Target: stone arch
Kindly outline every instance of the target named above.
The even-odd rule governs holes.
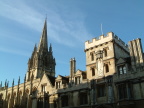
[[[16,103],[16,100],[17,94],[18,93],[14,92],[13,95],[14,104],[13,105],[17,104]]]
[[[10,99],[11,95],[12,94],[8,93],[7,98],[8,102]]]
[[[7,96],[7,102],[9,108],[10,106],[10,102],[11,94],[9,92]]]
[[[37,91],[37,89],[35,85],[32,89],[32,91]]]
[[[22,90],[20,90],[18,94],[18,104],[21,105],[22,101]]]
[[[29,94],[30,89],[29,91],[28,87],[25,91],[25,94]]]
[[[35,98],[37,93],[37,88],[34,86],[32,89],[32,94]]]
[[[31,81],[33,81],[34,77],[33,71],[31,74]]]
[[[24,95],[24,104],[25,108],[28,106],[28,102],[29,98],[30,90],[29,88],[26,88]]]

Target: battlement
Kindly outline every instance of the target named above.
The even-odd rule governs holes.
[[[124,43],[126,42],[124,42],[116,35],[112,32],[108,32],[107,35],[107,36],[102,35],[97,38],[93,38],[92,41],[89,41],[89,40],[85,42],[85,50],[95,46],[97,46],[110,41],[114,40],[114,41],[125,49],[128,50],[128,45]]]

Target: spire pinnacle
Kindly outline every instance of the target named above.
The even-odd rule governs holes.
[[[5,81],[5,88],[7,84],[7,78]]]
[[[48,48],[47,44],[48,46],[47,41],[47,19],[45,19],[45,21],[42,33],[40,41],[38,48],[38,51],[43,50],[43,49],[48,50]]]
[[[26,75],[25,73],[24,82],[25,84],[26,79]]]
[[[14,80],[13,78],[12,87],[14,86]]]
[[[19,75],[18,84],[20,84],[20,77]]]
[[[9,80],[7,83],[7,88],[9,85]]]

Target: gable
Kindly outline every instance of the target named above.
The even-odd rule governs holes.
[[[76,73],[76,75],[81,75],[83,73],[79,70],[77,70]]]
[[[62,76],[58,75],[59,76],[55,79],[57,80],[61,80],[62,78]]]
[[[50,78],[46,76],[48,75],[44,74],[38,86],[39,91],[41,91],[41,86],[44,85],[46,86],[47,91],[50,91],[53,87],[54,85],[52,83]]]
[[[116,64],[119,65],[117,64],[122,64],[126,62],[123,58],[119,58]]]

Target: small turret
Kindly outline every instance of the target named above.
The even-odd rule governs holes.
[[[9,85],[9,80],[7,83],[7,88]]]
[[[20,77],[19,75],[18,84],[19,86],[20,83]]]
[[[5,88],[7,85],[7,78],[5,81]]]
[[[24,82],[25,84],[26,81],[26,75],[25,73]]]
[[[13,78],[12,87],[14,87],[14,80]]]

